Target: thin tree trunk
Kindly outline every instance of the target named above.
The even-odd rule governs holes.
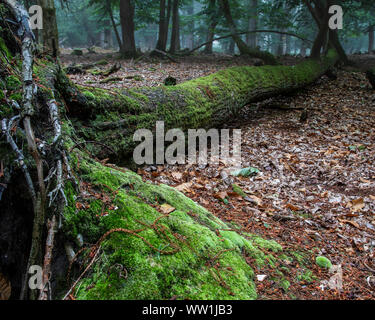
[[[136,48],[134,32],[135,31],[134,20],[135,9],[133,0],[120,0],[120,18],[122,30],[122,48],[121,52],[124,57],[136,57]]]
[[[251,15],[248,22],[248,31],[252,31],[257,29],[257,19],[258,11],[257,13],[258,0],[250,0],[249,6],[249,10]],[[252,33],[247,35],[246,38],[247,45],[251,48],[255,49],[257,46],[257,37],[256,33]]]
[[[116,38],[120,49],[121,52],[122,50],[122,43],[119,32],[118,31],[115,20],[114,18],[112,9],[110,0],[106,0],[106,6],[108,13],[109,14],[112,26],[115,33]]]
[[[58,33],[56,15],[56,11],[54,3],[54,0],[38,0],[38,5],[42,6],[43,12],[43,28],[41,31],[42,38],[42,42],[44,47],[47,51],[52,52],[53,56],[57,56],[59,50],[59,46]]]
[[[186,47],[190,49],[188,50],[192,50],[193,49],[195,44],[194,41],[194,37],[195,23],[194,19],[191,19],[191,28],[189,28],[189,33],[187,37],[187,45]],[[189,17],[190,15],[190,17],[194,15],[194,1],[192,1],[191,5],[187,8],[186,12]]]
[[[166,0],[160,0],[159,22],[159,30],[158,41],[156,47],[156,49],[163,51],[166,51],[168,25],[166,19]]]
[[[340,39],[339,41],[338,31],[336,30],[331,30],[330,28],[329,33],[329,44],[336,49],[336,50],[339,55],[341,63],[342,62],[345,64],[349,64],[349,60],[344,49],[341,44]]]
[[[371,54],[374,49],[374,34],[375,26],[373,25],[369,27],[369,42],[368,53],[370,53]]]
[[[208,54],[212,54],[213,50],[213,41],[215,34],[215,30],[218,22],[217,15],[216,4],[216,0],[210,0],[208,10],[209,22],[209,26],[208,28],[206,41],[208,42],[206,46],[204,52]]]
[[[180,45],[179,28],[179,0],[173,0],[172,19],[172,31],[171,40],[170,51],[171,53],[175,53],[179,49]]]

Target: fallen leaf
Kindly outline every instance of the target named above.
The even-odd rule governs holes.
[[[252,195],[245,197],[244,199],[248,201],[249,201],[249,199],[253,200],[249,202],[255,202],[258,206],[262,206],[262,199],[259,198],[259,197]]]
[[[358,198],[360,199],[353,200],[349,202],[348,201],[347,207],[351,208],[352,211],[355,212],[362,210],[365,206],[364,199],[362,198]]]
[[[11,293],[11,285],[9,280],[5,278],[5,276],[0,273],[0,300],[9,300]]]
[[[257,275],[257,280],[261,282],[264,281],[267,276],[268,275]]]
[[[177,180],[181,180],[183,175],[181,172],[172,172],[171,174],[173,178],[173,179]]]
[[[223,200],[227,198],[228,197],[228,193],[225,191],[221,191],[223,192],[216,193],[214,196],[216,199]]]
[[[190,187],[191,189],[192,183],[190,182],[186,182],[188,183],[184,183],[179,185],[175,187],[178,191],[190,193],[191,191]]]
[[[166,203],[160,206],[160,208],[161,212],[165,214],[168,214],[176,210],[175,208],[170,205]]]
[[[293,211],[299,211],[302,209],[298,207],[289,203],[285,206],[285,207]]]

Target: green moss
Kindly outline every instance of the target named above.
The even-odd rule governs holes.
[[[311,283],[317,279],[317,277],[313,275],[313,273],[312,271],[307,269],[308,270],[304,270],[298,274],[297,275],[297,280],[303,282]]]
[[[18,102],[21,103],[23,99],[22,93],[20,92],[17,92],[13,93],[9,96],[10,100],[13,100]]]
[[[95,99],[95,95],[89,91],[86,90],[81,93],[87,97],[87,98],[95,100],[93,99]]]
[[[15,90],[19,89],[22,85],[22,83],[19,79],[19,78],[13,75],[11,75],[6,78],[6,86],[7,90]]]
[[[246,197],[247,196],[245,192],[237,185],[236,184],[232,184],[232,187],[233,191],[242,197]]]
[[[323,256],[320,256],[316,257],[316,263],[319,267],[324,268],[328,268],[328,269],[332,267],[332,265],[331,261],[327,258]]]
[[[282,250],[275,242],[262,239],[256,236],[244,237],[233,231],[220,231],[221,237],[216,234],[216,230],[228,229],[227,225],[175,189],[165,185],[155,185],[143,182],[139,176],[129,171],[123,172],[115,168],[108,168],[92,160],[84,158],[79,161],[79,176],[90,185],[92,190],[111,199],[109,207],[101,200],[94,196],[89,199],[82,199],[71,185],[67,183],[66,192],[69,203],[64,215],[66,219],[64,227],[73,240],[79,232],[83,235],[85,242],[95,243],[106,231],[116,228],[123,228],[129,230],[145,229],[137,234],[149,242],[150,246],[142,239],[129,233],[120,232],[111,234],[103,243],[100,258],[94,265],[91,272],[79,285],[80,290],[76,293],[77,299],[169,299],[175,295],[180,299],[256,299],[253,269],[246,263],[242,252],[252,256],[256,256],[259,263],[268,264],[272,253],[264,254],[262,249],[270,252]],[[159,220],[160,226],[155,230],[144,225],[151,225],[162,215],[155,208],[166,202],[176,209],[170,215]],[[124,278],[112,267],[119,264],[126,268],[127,278]],[[168,255],[160,253],[155,249],[169,251],[179,247],[178,252]],[[78,203],[84,204],[86,208],[75,205]],[[220,267],[213,268],[218,262]]]
[[[3,53],[8,61],[12,59],[12,56],[6,45],[4,41],[5,40],[0,37],[0,49],[1,53]],[[2,58],[0,53],[0,59],[3,59],[3,56]]]

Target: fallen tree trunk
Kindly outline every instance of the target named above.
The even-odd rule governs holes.
[[[68,115],[73,118],[77,132],[87,140],[96,140],[109,146],[96,153],[93,147],[92,152],[100,157],[110,157],[115,160],[126,159],[132,152],[134,145],[132,141],[133,134],[138,128],[153,129],[157,120],[165,121],[165,129],[178,128],[185,130],[189,128],[208,128],[214,126],[219,126],[236,115],[247,104],[277,95],[294,91],[312,83],[325,73],[334,65],[338,58],[334,51],[330,51],[327,55],[320,60],[307,60],[295,66],[235,67],[223,70],[211,75],[193,80],[174,86],[109,91],[90,87],[82,87],[74,85],[62,72],[58,72],[56,85],[65,100],[68,107]],[[110,149],[114,150],[114,154],[108,154]]]

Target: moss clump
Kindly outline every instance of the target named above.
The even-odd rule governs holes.
[[[257,297],[253,280],[254,272],[244,259],[243,253],[255,257],[257,262],[266,266],[272,259],[272,253],[283,249],[276,242],[266,240],[254,235],[242,236],[233,231],[220,231],[229,228],[226,224],[173,188],[165,185],[156,185],[145,183],[137,174],[114,167],[106,167],[80,154],[79,167],[80,176],[90,188],[92,196],[86,197],[75,193],[74,188],[69,184],[65,187],[69,205],[65,211],[66,222],[65,227],[73,241],[78,233],[82,234],[85,242],[94,243],[107,231],[116,228],[122,228],[133,232],[114,232],[103,241],[99,259],[93,266],[90,273],[81,281],[75,294],[78,299],[169,299],[175,295],[180,299],[253,299]],[[176,210],[164,217],[157,209],[166,202]],[[125,271],[119,272],[115,267],[120,265]],[[216,233],[219,229],[221,237]],[[75,157],[71,161],[74,165]],[[127,277],[123,276],[126,271]]]
[[[245,197],[247,196],[245,192],[242,189],[242,188],[235,184],[232,184],[232,187],[233,191],[239,195],[244,198]]]
[[[298,274],[297,275],[297,280],[301,282],[311,283],[318,278],[312,274],[314,273],[312,271],[307,269],[308,270],[304,270]]]
[[[22,83],[19,79],[19,78],[13,75],[11,75],[7,77],[6,82],[6,86],[7,90],[15,90],[19,89],[22,85]]]
[[[88,98],[91,99],[95,100],[93,99],[95,99],[95,95],[89,91],[86,90],[86,91],[81,92]]]
[[[3,40],[0,36],[0,58],[1,60],[5,59],[1,56],[1,52],[5,56],[8,61],[11,60],[12,56],[10,52],[5,44],[4,39]]]
[[[332,265],[331,261],[327,258],[323,256],[319,256],[317,257],[316,258],[316,263],[319,267],[324,268],[330,269],[332,266]]]

